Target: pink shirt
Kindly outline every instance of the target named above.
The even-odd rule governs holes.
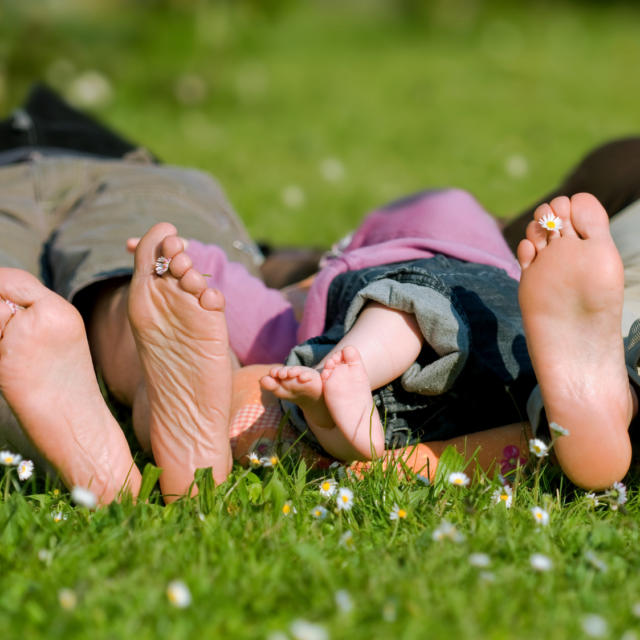
[[[225,295],[230,344],[242,364],[283,362],[294,345],[322,333],[325,324],[327,295],[331,281],[340,273],[383,264],[426,258],[439,254],[466,261],[489,265],[503,269],[514,279],[520,279],[520,268],[503,238],[497,223],[470,194],[457,188],[422,193],[391,204],[368,215],[353,235],[346,249],[328,258],[316,277],[308,295],[301,325],[296,322],[292,307],[279,291],[267,288],[259,279],[250,275],[242,265],[228,261],[224,252],[218,247],[191,240],[187,252],[200,272],[210,274],[209,285],[218,288]]]

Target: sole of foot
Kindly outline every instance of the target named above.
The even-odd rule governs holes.
[[[626,371],[621,333],[621,318],[624,288],[624,276],[621,260],[609,232],[608,216],[598,201],[589,194],[576,194],[572,198],[560,197],[538,208],[518,249],[518,258],[523,270],[519,292],[519,297],[528,348],[540,387],[548,420],[569,430],[570,435],[558,438],[554,447],[560,465],[571,480],[584,488],[601,489],[622,478],[629,468],[631,451],[627,429],[635,406]],[[561,220],[561,230],[548,231],[538,222],[550,214]]]
[[[384,451],[384,430],[378,413],[375,408],[369,379],[359,352],[354,346],[346,346],[327,360],[322,373],[324,398],[328,410],[340,432],[354,450],[350,456],[354,459],[368,459],[380,457]]]
[[[95,374],[82,318],[72,305],[45,287],[33,276],[21,270],[2,268],[0,272],[0,297],[19,306],[13,307],[0,301],[0,390],[31,441],[54,467],[68,487],[79,486],[90,489],[102,503],[108,503],[117,498],[121,490],[128,490],[137,495],[141,480],[122,431],[103,399]]]
[[[159,481],[166,502],[197,491],[192,485],[196,469],[211,467],[215,483],[222,483],[228,476],[232,463],[229,441],[229,417],[232,382],[232,369],[222,293],[207,287],[205,277],[195,270],[173,225],[161,223],[151,228],[138,243],[135,254],[135,268],[129,295],[129,317],[145,377],[151,446],[155,461],[164,470]],[[163,275],[156,275],[155,264],[161,256],[170,261],[168,269]]]

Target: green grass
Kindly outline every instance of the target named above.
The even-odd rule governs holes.
[[[363,479],[335,477],[354,492],[353,510],[336,512],[334,499],[320,496],[316,475],[287,460],[273,470],[236,470],[230,480],[213,492],[204,489],[199,500],[181,501],[165,508],[156,503],[133,505],[126,501],[92,513],[81,507],[71,508],[67,494],[37,493],[27,484],[23,495],[14,489],[0,504],[0,620],[9,637],[173,638],[206,637],[265,638],[277,631],[288,632],[293,621],[303,619],[320,625],[334,638],[486,638],[581,638],[584,617],[595,613],[606,619],[612,639],[640,624],[632,609],[640,600],[638,499],[635,491],[625,507],[615,512],[605,504],[593,509],[580,494],[569,494],[557,473],[544,473],[538,488],[535,474],[519,478],[510,510],[491,499],[497,484],[479,473],[472,487],[460,488],[447,484],[445,468],[431,487],[414,480],[402,482],[378,469]],[[194,601],[184,610],[168,605],[166,587],[175,578],[186,582]],[[435,541],[432,536],[445,518],[465,539]],[[543,553],[554,562],[551,571],[538,573],[529,565],[532,553]],[[536,526],[529,509],[534,505],[542,505],[550,514],[549,526]],[[487,553],[492,564],[484,569],[472,566],[468,558],[472,552]],[[345,613],[336,606],[336,592],[347,590],[354,608]],[[78,603],[68,610],[59,601],[61,589],[71,589]],[[407,519],[392,521],[388,516],[395,503],[406,509]],[[317,503],[328,507],[328,517],[318,521],[309,513]],[[463,468],[461,462],[452,455],[446,470]],[[289,499],[296,512],[283,516],[282,506]],[[51,514],[61,509],[67,518],[55,523]],[[347,531],[352,533],[352,545],[340,542]]]
[[[575,161],[597,143],[640,130],[640,89],[633,79],[640,51],[637,27],[640,10],[630,3],[435,1],[406,13],[386,2],[283,2],[283,11],[263,12],[250,2],[6,1],[0,5],[0,109],[6,113],[20,103],[30,82],[46,77],[59,91],[72,96],[74,79],[87,70],[97,70],[111,84],[111,99],[92,108],[96,115],[127,136],[147,145],[167,162],[203,168],[217,175],[254,236],[275,242],[328,245],[356,225],[364,212],[389,199],[426,186],[453,185],[470,189],[489,210],[504,217],[518,211],[552,187]],[[120,504],[93,513],[71,506],[67,493],[55,495],[41,478],[18,491],[5,474],[0,505],[0,626],[3,638],[266,638],[301,618],[324,625],[332,638],[578,638],[583,617],[594,612],[607,618],[611,639],[640,626],[630,609],[640,600],[639,501],[634,487],[625,509],[592,508],[551,468],[542,475],[540,494],[532,477],[524,481],[509,512],[490,503],[495,482],[482,477],[469,489],[398,482],[378,470],[362,481],[348,480],[356,496],[353,510],[315,522],[308,513],[320,500],[315,475],[290,464],[249,474],[240,469],[217,492],[205,491],[205,499],[160,507],[156,493],[149,504]],[[169,607],[164,590],[177,577],[190,587],[194,604],[182,610]],[[445,517],[465,535],[464,542],[435,542],[431,535]],[[488,583],[467,559],[474,550],[490,554],[493,581]],[[195,75],[195,99],[190,105],[176,98],[176,85],[183,74]],[[554,570],[536,574],[528,563],[532,552],[543,552],[553,559]],[[344,169],[343,179],[328,182],[320,168],[326,159],[336,159]],[[333,599],[339,589],[347,589],[355,605],[352,613],[339,613]],[[529,508],[541,504],[552,514],[549,527],[535,527]],[[292,185],[301,188],[305,201],[296,207],[283,203],[283,190]],[[69,611],[57,599],[62,588],[72,589],[79,602]],[[408,509],[408,519],[392,523],[387,515],[395,502]],[[298,513],[284,517],[280,507],[290,498]],[[346,530],[353,531],[353,549],[339,545]],[[60,509],[69,517],[56,523],[50,515]],[[591,552],[608,567],[596,568]]]

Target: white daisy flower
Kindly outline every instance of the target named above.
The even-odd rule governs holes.
[[[192,599],[190,591],[186,584],[181,580],[172,580],[167,586],[166,591],[167,599],[171,605],[177,608],[185,608],[191,605]]]
[[[590,637],[603,637],[608,635],[608,625],[606,619],[597,614],[590,614],[582,617],[581,624],[582,628],[585,634]]]
[[[458,543],[464,541],[464,536],[458,531],[454,525],[444,519],[439,526],[432,532],[432,539],[435,541],[442,541],[447,539]]]
[[[328,513],[326,508],[321,505],[316,505],[310,512],[313,518],[320,520],[322,520],[326,517]]]
[[[260,458],[260,463],[262,467],[270,468],[276,466],[279,460],[277,455],[271,453],[271,455]]]
[[[22,460],[18,466],[18,476],[21,481],[26,481],[32,476],[34,468],[34,463],[30,460]]]
[[[460,486],[468,486],[470,482],[470,478],[463,472],[451,472],[448,477],[448,482],[453,485]]]
[[[594,492],[587,492],[589,493],[585,493],[584,497],[589,506],[593,508],[597,507],[600,503],[599,498]]]
[[[548,512],[541,508],[537,506],[530,509],[533,517],[537,524],[544,526],[549,525],[549,516]]]
[[[393,521],[393,520],[406,519],[407,515],[407,511],[405,509],[401,508],[396,504],[394,504],[392,509],[389,515],[389,519]]]
[[[627,501],[627,489],[625,485],[621,482],[615,482],[612,486],[612,490],[616,492],[615,498],[616,504],[618,506],[624,505]]]
[[[543,554],[539,553],[535,553],[530,556],[530,564],[533,569],[540,572],[545,572],[551,570],[553,567],[553,563],[551,559],[547,556]]]
[[[0,463],[6,466],[16,466],[20,463],[22,459],[20,455],[6,450],[2,450],[4,451],[0,451]]]
[[[348,530],[341,535],[339,542],[340,546],[351,550],[355,548],[355,542],[352,531]]]
[[[67,519],[67,514],[66,514],[61,511],[56,511],[51,513],[51,516],[54,522],[58,523],[62,521]]]
[[[337,493],[336,500],[338,510],[343,510],[347,511],[351,509],[353,505],[354,496],[353,492],[349,489],[345,487],[339,488]]]
[[[90,489],[78,486],[74,486],[71,492],[71,499],[78,505],[91,510],[95,509],[97,505],[97,498],[93,492]]]
[[[295,619],[290,626],[290,632],[294,640],[329,640],[329,635],[325,627],[308,621],[303,619]]]
[[[331,478],[326,478],[321,481],[319,486],[319,490],[322,496],[326,497],[330,497],[334,495],[337,490],[337,484],[335,480]]]
[[[337,608],[340,612],[345,614],[349,613],[354,609],[354,605],[353,600],[349,592],[345,589],[341,589],[336,591],[334,595],[335,603]]]
[[[568,430],[557,423],[553,422],[550,422],[549,425],[550,430],[557,434],[561,436],[569,436],[570,434],[569,430]]]
[[[503,504],[507,509],[511,508],[513,499],[513,491],[510,485],[505,485],[493,491],[492,498],[493,502],[497,504]]]
[[[539,458],[545,457],[548,453],[549,447],[541,440],[536,438],[529,440],[529,449],[532,454]]]
[[[58,600],[61,607],[66,610],[72,610],[76,607],[77,603],[77,596],[75,592],[71,589],[63,588],[58,591]]]
[[[477,568],[486,568],[490,566],[491,562],[489,555],[482,553],[477,552],[470,554],[468,560],[471,565]]]
[[[260,466],[261,464],[261,460],[259,456],[257,455],[255,451],[252,451],[247,454],[248,461],[251,466],[256,467]]]
[[[282,507],[282,512],[284,516],[287,516],[293,513],[293,514],[297,513],[297,509],[293,506],[291,501],[286,501]]]
[[[548,231],[559,231],[563,227],[561,219],[552,213],[547,213],[538,221],[541,226]]]

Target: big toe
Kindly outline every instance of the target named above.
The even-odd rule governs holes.
[[[159,252],[162,241],[169,236],[173,236],[177,235],[177,230],[172,224],[163,222],[155,225],[149,229],[139,242],[135,252],[135,268],[136,274],[148,274],[152,273],[155,260],[160,256]]]
[[[578,193],[571,197],[571,219],[574,227],[578,233],[583,238],[592,238],[605,237],[609,236],[609,221],[607,213],[596,197],[588,193]]]

